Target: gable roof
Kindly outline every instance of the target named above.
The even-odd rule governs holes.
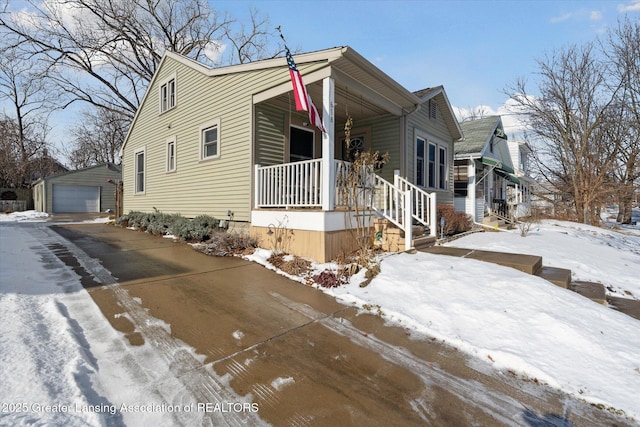
[[[78,169],[71,170],[67,170],[63,172],[59,173],[55,173],[47,176],[39,180],[44,180],[46,181],[53,178],[57,178],[62,176],[74,174],[81,172],[85,172],[94,169],[102,168],[106,168],[115,172],[116,173],[121,173],[121,166],[113,163],[103,163],[95,165],[86,167]]]
[[[318,51],[294,55],[294,59],[298,67],[307,64],[325,64],[308,75],[301,70],[308,91],[313,98],[321,88],[309,87],[314,83],[330,75],[355,88],[370,88],[375,102],[386,110],[397,115],[414,111],[421,104],[421,99],[394,80],[365,58],[347,45]],[[227,75],[278,68],[288,70],[287,59],[283,57],[256,61],[243,64],[219,67],[211,67],[179,54],[167,51],[163,56],[148,87],[130,126],[120,153],[122,155],[130,134],[136,123],[141,110],[144,106],[154,84],[159,77],[161,69],[169,61],[175,61],[198,72],[204,76],[213,78]],[[271,97],[291,91],[290,81],[283,81],[270,90],[254,94],[254,102],[259,102],[261,98]],[[282,74],[288,76],[288,72]]]
[[[428,88],[413,92],[421,101],[421,103],[425,103],[431,99],[433,99],[438,105],[443,115],[444,120],[454,140],[457,141],[463,137],[463,133],[453,111],[443,86],[442,85],[431,88]]]
[[[455,155],[480,156],[483,149],[493,136],[496,130],[501,124],[501,120],[500,116],[489,116],[474,120],[460,123],[460,127],[464,135],[463,139],[455,143]]]

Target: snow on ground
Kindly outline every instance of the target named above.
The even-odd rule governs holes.
[[[380,273],[367,287],[360,287],[365,271],[353,277],[349,285],[322,290],[365,311],[382,314],[386,320],[450,344],[504,372],[543,382],[584,400],[640,419],[640,322],[538,278],[509,268],[473,260],[419,253],[383,256]],[[0,424],[94,425],[99,424],[162,425],[176,421],[158,412],[109,414],[110,408],[121,403],[159,405],[164,401],[150,381],[133,374],[138,369],[162,379],[171,375],[146,346],[135,348],[111,328],[71,270],[56,264],[57,258],[46,258],[41,250],[46,234],[27,231],[21,223],[0,225],[0,317],[17,321],[0,323],[1,402],[13,405],[0,413]],[[552,221],[544,223],[525,239],[514,233],[486,233],[468,236],[455,242],[461,246],[538,253],[544,257],[544,264],[575,269],[577,279],[601,280],[621,294],[623,290],[631,291],[636,298],[640,295],[636,278],[640,277],[640,243],[635,237],[578,224]],[[248,258],[266,265],[270,251],[260,250]],[[68,405],[67,413],[54,412],[59,404]],[[336,267],[331,264],[315,265],[316,271]],[[276,385],[285,387],[290,381],[284,377]]]
[[[491,364],[496,368],[532,380],[540,381],[586,401],[640,419],[640,331],[639,321],[537,277],[509,268],[474,260],[423,253],[404,253],[382,257],[380,274],[366,287],[360,287],[365,272],[353,277],[348,285],[330,289],[321,289],[348,304],[353,304],[365,311],[382,314],[390,323],[398,324],[442,341]],[[640,238],[576,223],[550,221],[542,224],[524,239],[516,233],[478,233],[456,240],[453,244],[465,247],[543,255],[545,265],[573,268],[576,272],[574,279],[602,281],[616,290],[616,295],[622,295],[623,290],[631,291],[637,299],[640,294]],[[267,261],[272,252],[261,249],[247,258],[274,269]],[[338,267],[331,264],[314,264],[315,272]]]
[[[200,425],[205,413],[197,411],[197,404],[176,382],[166,363],[149,345],[131,346],[122,334],[113,329],[80,282],[79,276],[52,254],[47,245],[56,243],[58,238],[42,224],[0,224],[0,340],[0,425],[42,425],[65,426],[106,425],[148,425],[169,426],[186,423],[184,409],[196,408],[187,418],[186,424]],[[177,401],[170,396],[179,396]]]
[[[49,221],[52,217],[47,213],[34,210],[30,210],[28,211],[24,211],[14,212],[6,214],[4,213],[0,213],[0,222],[39,222]],[[105,212],[105,216],[98,217],[93,219],[87,219],[79,222],[88,223],[104,223],[112,221]]]
[[[45,221],[49,218],[49,214],[33,210],[27,211],[13,212],[8,214],[0,213],[0,222],[19,222],[26,221],[30,222],[39,221]]]
[[[640,299],[640,236],[572,222],[552,220],[546,220],[534,225],[526,237],[521,237],[518,229],[506,232],[489,232],[472,234],[451,242],[446,246],[451,246],[505,252],[529,254],[543,256],[543,265],[564,268],[572,270],[572,279],[602,283],[607,286],[609,294],[621,297]]]

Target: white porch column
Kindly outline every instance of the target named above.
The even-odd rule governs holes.
[[[480,221],[477,217],[476,194],[476,174],[475,161],[472,159],[470,159],[468,165],[468,176],[467,199],[467,203],[468,203],[465,207],[465,213],[470,214],[475,222]],[[467,212],[470,207],[471,212]]]
[[[323,211],[332,211],[335,207],[335,192],[336,194],[335,181],[334,142],[335,135],[334,124],[335,117],[334,114],[334,80],[330,77],[323,78],[323,98],[322,115],[323,125],[328,132],[322,134],[322,207]]]

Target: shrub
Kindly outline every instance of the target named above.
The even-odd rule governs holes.
[[[303,258],[293,255],[287,255],[280,253],[274,252],[267,261],[278,269],[288,274],[295,276],[306,276],[309,272],[311,268],[311,262]]]
[[[133,211],[116,219],[115,223],[120,226],[131,227],[156,235],[164,235],[171,234],[185,241],[196,241],[200,242],[208,240],[218,228],[219,220],[209,215],[202,215],[190,220],[178,214],[166,214],[156,210],[152,213],[148,213]]]
[[[214,231],[209,240],[197,246],[197,249],[206,254],[217,256],[229,256],[244,253],[248,250],[254,249],[259,245],[256,239],[247,234],[234,233],[230,233],[223,231]]]
[[[187,222],[188,220],[178,214],[168,214],[159,212],[155,212],[152,214],[150,214],[150,223],[148,226],[146,231],[151,234],[158,235],[164,235],[173,234],[173,230],[175,229],[175,224],[181,222]]]
[[[150,222],[149,214],[137,211],[130,211],[128,215],[127,223],[129,227],[131,227],[145,231],[148,226]]]
[[[329,270],[325,270],[320,273],[314,276],[313,277],[314,282],[323,287],[328,288],[332,288],[347,284],[349,280],[342,275],[339,275],[335,272]]]
[[[437,234],[439,235],[441,231],[440,226],[442,216],[445,220],[445,223],[443,233],[446,235],[452,235],[468,231],[472,228],[472,222],[470,216],[462,212],[456,212],[453,206],[449,205],[437,205]]]
[[[181,239],[188,241],[195,241],[202,242],[210,239],[214,232],[218,230],[219,220],[207,215],[201,215],[196,217],[192,221],[178,223],[174,234]]]

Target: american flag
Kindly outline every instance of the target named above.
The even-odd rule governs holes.
[[[286,56],[293,88],[294,95],[297,111],[307,111],[309,114],[309,119],[312,124],[325,133],[327,132],[322,123],[322,121],[318,111],[307,92],[306,88],[303,82],[302,77],[298,69],[288,48],[286,50]]]

